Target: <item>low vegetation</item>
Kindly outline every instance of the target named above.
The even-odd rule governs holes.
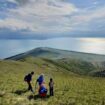
[[[84,75],[79,75],[80,71],[82,68],[82,71],[86,69],[86,73],[85,71],[86,74],[88,70],[87,71],[86,66],[91,72],[94,67],[91,63],[87,64],[87,62],[82,62],[82,61],[78,63],[79,62],[73,61],[74,62],[69,61],[68,64],[66,61],[62,60],[59,62],[46,59],[36,58],[31,57],[27,57],[27,58],[22,59],[19,61],[8,61],[4,60],[0,61],[0,105],[105,105],[105,80],[104,78],[96,77],[92,77]],[[38,85],[35,91],[35,95],[30,92],[26,91],[27,87],[27,84],[23,81],[24,75],[32,71],[36,72],[35,73],[32,83],[34,89],[36,78],[37,78],[39,74],[44,73],[45,75],[45,80],[47,88],[48,88],[48,83],[51,76],[54,80],[55,84],[55,88],[54,90],[55,94],[53,97],[49,97],[49,92],[47,96],[47,97],[43,99],[39,98],[37,94],[38,89]],[[76,72],[72,72],[72,70],[75,70]],[[81,72],[81,73],[85,73],[83,72]],[[78,71],[79,71],[79,73],[77,72]],[[69,68],[68,66],[69,64]]]

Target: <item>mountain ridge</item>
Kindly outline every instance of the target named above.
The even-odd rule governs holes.
[[[39,48],[35,48],[26,52],[19,54],[6,58],[4,59],[6,60],[10,60],[8,59],[13,60],[18,60],[29,56],[38,57],[46,58],[51,59],[60,59],[64,58],[75,59],[80,59],[88,61],[100,61],[98,62],[102,61],[101,62],[105,61],[105,55],[96,54],[88,53],[78,52],[74,51],[64,50],[54,48],[44,47],[37,47]]]

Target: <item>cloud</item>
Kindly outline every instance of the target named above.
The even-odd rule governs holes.
[[[64,21],[69,21],[63,16],[68,15],[69,15],[77,11],[77,9],[73,4],[62,2],[59,0],[52,0],[54,1],[48,0],[32,0],[29,2],[28,0],[26,1],[23,0],[19,1],[21,0],[16,0],[15,2],[19,2],[17,3],[22,4],[23,4],[24,1],[27,5],[21,6],[20,6],[16,9],[9,9],[9,13],[7,13],[11,16],[7,17],[7,19],[1,20],[2,24],[1,26],[8,28],[8,27],[12,29],[22,29],[26,28],[24,29],[29,29],[29,30],[37,32],[37,31],[42,32],[44,31],[46,32],[59,30],[59,27],[60,29],[64,25],[65,25]],[[11,0],[13,1],[14,2],[14,1],[15,0]],[[28,2],[30,3],[28,4],[27,2]],[[66,26],[65,30],[67,28]],[[20,24],[20,28],[19,26]],[[37,30],[36,29],[37,26]],[[57,28],[58,26],[58,30]]]
[[[25,21],[20,20],[12,18],[9,19],[7,18],[3,20],[0,20],[0,28],[8,28],[6,29],[12,28],[10,29],[14,31],[17,30],[22,30],[20,29],[24,30],[27,29],[32,31],[33,30],[34,30],[32,26],[31,28],[31,25]]]
[[[105,11],[104,13],[105,9],[105,6],[104,6],[102,7],[101,7],[95,10],[87,11],[88,12],[84,11],[86,12],[82,15],[78,16],[77,15],[77,19],[80,19],[78,21],[88,22],[94,20],[95,19],[104,18],[105,16]]]
[[[71,19],[73,23],[74,27],[74,30],[86,32],[92,32],[93,31],[93,33],[91,33],[91,35],[96,33],[94,33],[95,30],[95,32],[99,31],[99,32],[103,30],[103,27],[105,27],[105,11],[104,13],[105,9],[105,6],[101,6],[103,7],[98,7],[96,10],[96,8],[92,10],[84,9],[83,11],[81,10],[78,15],[72,16]],[[102,32],[105,34],[105,31]]]
[[[56,16],[69,15],[77,10],[75,6],[72,4],[59,1],[59,2],[56,0],[50,1],[52,0],[41,0],[37,1],[38,0],[31,2],[25,6],[23,6],[16,10],[11,11],[14,12],[15,12],[23,16],[24,15],[28,16],[31,15],[46,16]]]
[[[16,3],[16,1],[14,0],[7,0],[7,1],[12,3]]]
[[[71,3],[70,1],[68,2],[65,0],[8,0],[9,2],[14,3],[16,4],[16,8],[7,8],[8,12],[6,12],[2,13],[2,16],[0,16],[1,18],[4,14],[5,18],[4,19],[0,19],[0,29],[9,29],[13,31],[22,31],[27,32],[25,33],[31,37],[32,33],[36,38],[37,34],[43,35],[41,34],[48,35],[49,34],[52,38],[52,34],[54,36],[63,36],[94,36],[94,34],[98,34],[96,36],[99,34],[105,34],[104,28],[102,27],[105,27],[105,15],[104,10],[105,12],[105,6],[104,4],[100,6],[92,8],[91,7],[82,9],[77,7],[76,4]],[[93,1],[92,5],[93,4],[98,1]]]

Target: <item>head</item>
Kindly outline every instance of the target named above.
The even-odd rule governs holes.
[[[44,77],[44,76],[43,72],[40,76]]]
[[[51,83],[53,80],[51,77],[50,79]]]
[[[32,70],[31,75],[34,75],[34,72]]]

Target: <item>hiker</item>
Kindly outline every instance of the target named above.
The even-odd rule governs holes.
[[[49,92],[50,96],[54,96],[54,83],[52,78],[50,78],[49,87]]]
[[[32,84],[31,86],[32,77],[34,74],[33,70],[31,73],[30,73],[24,77],[24,81],[27,82],[28,86],[28,90],[31,90],[33,93]]]
[[[45,85],[44,79],[44,75],[42,73],[38,78],[36,82],[37,83],[39,84],[39,91],[38,91],[40,96],[43,97],[45,97],[47,93],[47,89]]]
[[[38,82],[39,86],[43,83],[44,83],[44,74],[41,74],[38,78],[36,82]]]

